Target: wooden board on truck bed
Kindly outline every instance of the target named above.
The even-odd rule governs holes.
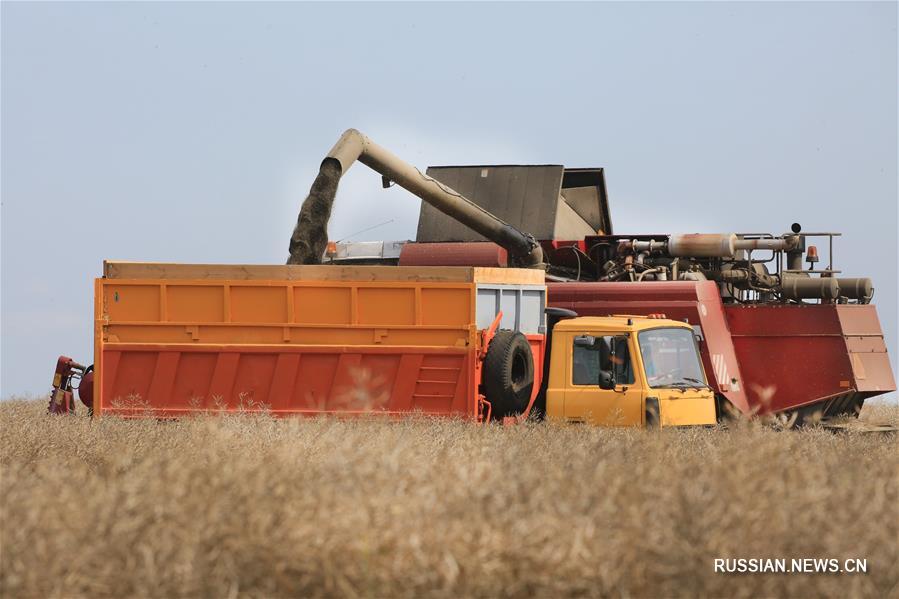
[[[103,277],[110,279],[172,279],[320,281],[354,281],[468,282],[502,284],[544,284],[545,271],[537,269],[474,267],[345,266],[331,265],[245,265],[223,264],[188,264],[112,261],[106,260],[103,267]]]

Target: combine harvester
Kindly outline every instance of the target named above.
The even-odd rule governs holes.
[[[464,416],[476,420],[525,418],[532,413],[565,420],[614,425],[709,424],[729,414],[777,414],[794,423],[858,414],[866,398],[896,390],[868,278],[840,278],[832,263],[834,233],[806,233],[796,223],[788,234],[614,235],[602,169],[567,169],[559,165],[430,167],[425,175],[353,129],[346,131],[326,158],[298,217],[287,266],[252,266],[107,263],[95,289],[95,366],[86,368],[61,356],[49,407],[53,413],[73,410],[73,381],[82,378],[79,395],[95,414],[174,416],[209,410],[264,409],[279,414],[423,412]],[[415,242],[328,243],[327,225],[340,178],[357,159],[382,175],[383,186],[400,185],[423,200]],[[820,257],[810,238],[821,238],[829,247],[827,268],[816,268]]]

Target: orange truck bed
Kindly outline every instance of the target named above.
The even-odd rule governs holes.
[[[334,413],[402,413],[414,411],[478,419],[482,414],[479,394],[482,336],[502,310],[501,328],[521,330],[531,343],[537,377],[542,373],[546,290],[541,270],[454,267],[304,266],[189,265],[105,262],[104,277],[95,280],[95,381],[93,407],[95,415],[174,417],[205,411],[265,411],[276,415]]]

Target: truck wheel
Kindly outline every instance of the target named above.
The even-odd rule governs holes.
[[[530,346],[525,336],[519,332],[507,330],[499,330],[491,341],[486,354],[482,379],[486,397],[491,404],[493,419],[499,419],[524,412],[527,408],[532,393],[534,380],[534,365]]]

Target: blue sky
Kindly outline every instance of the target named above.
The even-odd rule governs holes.
[[[546,163],[605,167],[616,232],[784,231],[796,220],[807,230],[841,230],[836,263],[850,276],[873,276],[879,311],[894,360],[897,354],[897,11],[895,3],[430,4],[2,3],[2,174],[2,364],[0,396],[44,392],[57,354],[91,360],[92,278],[100,275],[103,259],[194,262],[283,263],[296,214],[324,154],[345,128],[356,127],[413,164]],[[381,221],[393,220],[362,238],[414,238],[419,202],[400,189],[381,190],[378,175],[358,167],[345,177],[332,220],[331,237],[337,239]]]

